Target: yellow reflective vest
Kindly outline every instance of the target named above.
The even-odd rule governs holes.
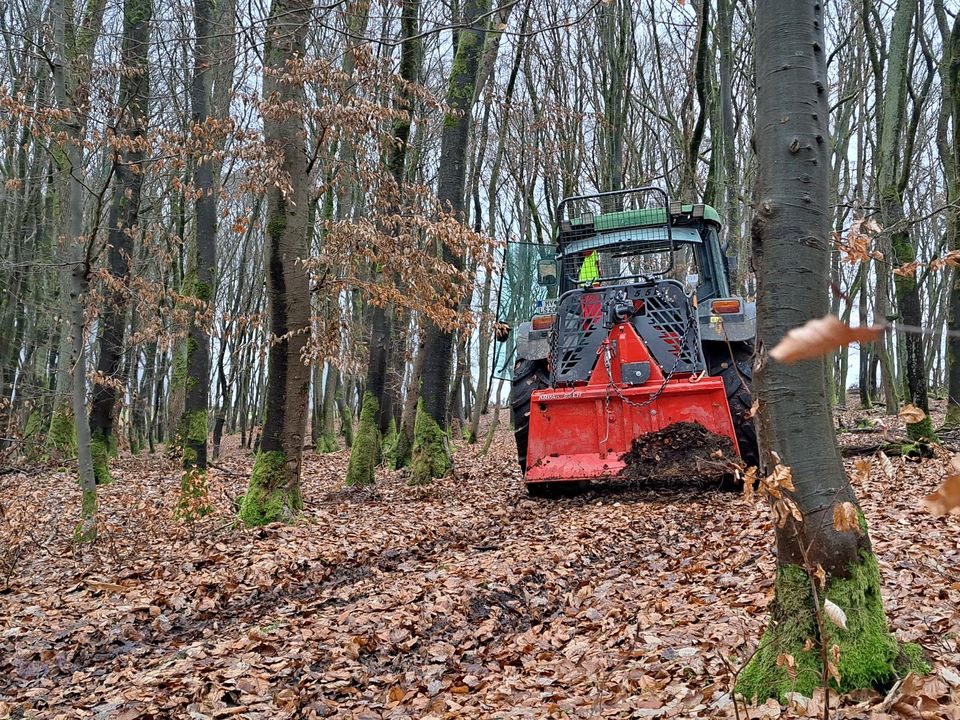
[[[600,276],[598,258],[598,254],[596,250],[592,250],[584,260],[580,268],[578,280],[580,284],[585,285],[591,284],[599,280]]]

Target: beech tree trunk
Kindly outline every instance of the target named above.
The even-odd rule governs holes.
[[[376,468],[381,451],[381,440],[388,435],[391,417],[389,404],[385,400],[385,388],[390,349],[392,345],[392,309],[378,304],[372,308],[367,370],[361,412],[346,478],[347,485],[365,485],[373,483]],[[420,0],[404,0],[401,15],[401,27],[404,38],[401,47],[400,76],[404,83],[397,109],[408,114],[403,118],[393,122],[393,140],[387,166],[394,185],[394,211],[398,211],[403,184],[405,163],[411,125],[412,99],[409,89],[417,79],[421,62],[421,43],[418,34]]]
[[[934,5],[943,42],[943,55],[940,65],[942,92],[942,105],[937,129],[938,145],[947,185],[948,219],[949,247],[953,250],[960,250],[960,158],[960,13],[953,19],[952,31],[948,23],[943,0],[937,0]],[[960,427],[960,272],[954,269],[949,291],[950,312],[949,317],[949,328],[952,332],[947,341],[948,404],[945,425],[952,427]],[[952,126],[952,133],[948,133],[948,125]]]
[[[463,28],[459,33],[446,100],[448,112],[444,119],[439,164],[437,196],[442,207],[457,216],[463,214],[466,171],[466,158],[479,61],[484,45],[484,29],[474,24],[486,9],[486,0],[466,0],[463,11]],[[451,466],[446,446],[447,413],[453,343],[453,333],[427,321],[426,326],[422,388],[415,423],[411,481],[417,483],[428,482],[447,473]],[[460,269],[463,261],[444,244],[442,250],[443,260]]]
[[[96,482],[102,484],[110,481],[108,462],[116,447],[114,432],[114,415],[118,397],[126,383],[126,366],[124,362],[124,338],[127,320],[130,273],[130,261],[134,252],[133,234],[137,231],[143,173],[144,152],[139,144],[147,129],[150,88],[147,58],[152,7],[149,0],[126,0],[124,7],[124,34],[121,61],[125,71],[120,75],[119,104],[122,114],[118,123],[118,135],[127,146],[118,150],[114,170],[116,176],[108,218],[108,269],[114,285],[107,293],[107,300],[101,316],[97,372],[110,382],[94,384],[90,414],[91,452]]]
[[[757,4],[755,46],[757,97],[757,116],[754,143],[759,165],[753,226],[753,249],[758,278],[758,363],[754,386],[759,401],[758,430],[767,471],[777,465],[774,454],[791,470],[795,492],[789,493],[803,517],[799,522],[791,514],[776,532],[778,569],[770,622],[756,654],[740,675],[737,690],[749,698],[782,697],[793,690],[808,696],[824,682],[821,648],[839,647],[839,690],[887,686],[897,677],[900,649],[887,628],[880,591],[880,576],[861,514],[859,531],[834,529],[834,507],[847,501],[859,510],[836,445],[823,357],[787,365],[771,360],[766,353],[791,329],[828,312],[830,248],[828,109],[822,6],[819,0],[769,0]],[[823,597],[839,605],[847,615],[847,630],[817,623]],[[777,660],[786,654],[793,658],[795,674]]]
[[[897,264],[906,265],[916,260],[916,252],[904,217],[902,176],[911,163],[908,134],[916,129],[906,127],[906,109],[907,87],[912,69],[908,60],[911,29],[917,8],[917,0],[897,0],[890,37],[886,78],[883,96],[881,133],[877,159],[877,187],[882,226],[890,238],[890,246]],[[906,381],[911,403],[928,414],[921,422],[907,424],[908,437],[916,440],[933,438],[933,432],[929,412],[926,370],[922,334],[908,331],[900,334],[906,353]],[[923,323],[919,290],[915,273],[895,274],[894,284],[900,319],[907,326],[920,327]]]
[[[267,210],[265,259],[271,344],[269,350],[265,416],[260,445],[247,491],[241,503],[240,518],[248,525],[260,525],[276,521],[288,521],[301,509],[300,478],[302,451],[307,422],[310,370],[301,357],[310,333],[310,296],[307,272],[300,260],[307,257],[307,219],[309,211],[309,190],[307,160],[304,145],[305,127],[300,108],[304,101],[303,81],[296,77],[296,64],[302,57],[313,6],[312,0],[273,0],[266,30],[263,84],[264,139],[280,159],[281,183],[267,183]]]
[[[187,273],[184,283],[184,294],[194,297],[200,304],[193,312],[189,326],[186,350],[186,383],[183,412],[178,423],[179,444],[182,448],[182,477],[177,513],[181,518],[191,519],[211,512],[206,484],[210,373],[210,338],[200,309],[213,307],[216,257],[217,209],[217,191],[213,159],[205,153],[197,153],[192,183],[196,192],[194,236],[187,247]],[[194,69],[191,88],[192,123],[197,142],[204,148],[215,146],[208,133],[207,122],[210,114],[211,76],[214,62],[213,15],[213,0],[194,0],[194,22],[195,30]]]

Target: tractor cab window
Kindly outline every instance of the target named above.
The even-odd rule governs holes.
[[[686,228],[674,228],[669,238],[664,228],[647,228],[595,234],[566,244],[561,252],[561,270],[564,288],[617,285],[627,282],[664,277],[677,280],[689,294],[696,292],[701,276],[698,270],[698,248],[701,243],[700,235],[694,230]]]

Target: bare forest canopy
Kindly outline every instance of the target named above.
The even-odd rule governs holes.
[[[208,386],[209,429],[254,438],[265,414],[269,330],[265,256],[269,189],[296,190],[306,239],[301,263],[309,275],[309,307],[301,360],[309,365],[313,442],[361,408],[373,308],[390,307],[389,362],[384,378],[398,424],[417,393],[418,355],[432,323],[453,332],[449,406],[456,421],[475,433],[477,409],[505,396],[500,380],[512,365],[512,347],[489,341],[496,312],[512,323],[530,311],[532,252],[553,239],[557,200],[583,191],[655,184],[682,201],[706,201],[721,213],[734,289],[749,297],[754,290],[748,242],[756,161],[751,149],[754,109],[752,2],[536,2],[517,0],[493,7],[423,2],[340,2],[303,5],[302,51],[271,61],[268,38],[272,9],[262,2],[202,4],[59,0],[6,3],[2,6],[0,248],[0,430],[8,454],[41,453],[56,425],[57,406],[69,395],[73,308],[80,307],[89,392],[112,388],[118,441],[135,449],[174,437],[186,395],[184,360],[192,326],[210,347],[205,375],[189,381]],[[836,244],[832,267],[831,310],[853,324],[900,317],[899,278],[917,277],[924,364],[920,371],[932,394],[945,392],[949,370],[946,335],[957,233],[956,119],[948,84],[957,72],[948,59],[955,9],[940,0],[918,4],[910,25],[903,86],[891,103],[903,119],[893,137],[883,132],[890,110],[891,6],[866,0],[825,5],[830,108],[831,212]],[[892,333],[881,348],[835,354],[830,374],[837,401],[856,383],[864,403],[886,398],[891,410],[909,365],[904,337]],[[450,93],[455,51],[468,26],[482,31],[468,99]],[[897,207],[884,223],[882,160],[888,149]],[[197,285],[196,243],[217,248],[209,279]],[[466,112],[463,141],[443,159],[443,131]],[[303,160],[293,178],[276,148],[289,140]],[[463,165],[454,203],[443,197],[454,164]],[[265,135],[272,115],[283,127],[283,140]],[[293,92],[282,100],[271,78]]]

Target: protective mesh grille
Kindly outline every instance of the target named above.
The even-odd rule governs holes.
[[[598,351],[614,324],[613,307],[627,305],[633,310],[630,321],[652,356],[664,373],[683,373],[700,372],[704,367],[696,316],[680,284],[669,279],[652,284],[638,284],[601,288],[580,289],[568,292],[559,301],[552,356],[552,380],[554,385],[566,385],[587,381],[598,360]]]
[[[568,199],[559,208],[560,271],[563,289],[657,277],[670,271],[673,264],[671,249],[675,244],[668,214],[666,195],[655,187]]]

